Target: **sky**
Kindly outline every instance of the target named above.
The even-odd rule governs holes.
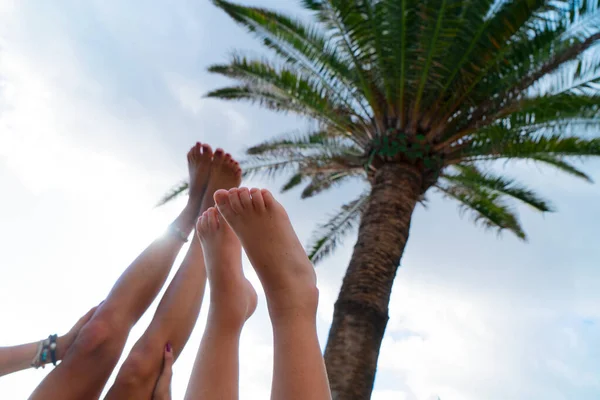
[[[158,209],[155,202],[186,174],[185,153],[196,140],[223,147],[240,159],[248,146],[302,126],[305,122],[248,105],[205,99],[203,94],[228,82],[205,71],[209,64],[224,62],[234,49],[261,51],[256,42],[208,1],[110,0],[0,0],[0,245],[0,346],[37,341],[52,333],[65,334],[78,318],[103,299],[128,263],[156,236],[162,233],[185,200]],[[390,319],[382,347],[373,400],[442,400],[600,399],[600,278],[598,236],[600,186],[581,182],[532,164],[508,164],[501,167],[509,175],[519,177],[551,200],[559,212],[541,216],[524,207],[518,209],[530,240],[526,244],[507,233],[485,232],[459,213],[456,204],[433,194],[426,208],[419,207],[414,215],[409,243],[401,263],[390,304]],[[259,309],[243,330],[241,350],[241,399],[268,399],[271,379],[272,337],[264,297],[252,268],[245,260],[245,271],[259,291]],[[297,190],[279,196],[303,242],[307,242],[313,228],[339,206],[365,188],[358,184],[337,189],[311,200],[301,200]],[[336,296],[356,238],[353,233],[339,251],[316,267],[321,296],[317,331],[324,347]],[[206,320],[206,302],[192,336],[174,370],[173,399],[182,398]],[[50,369],[24,371],[0,378],[0,399],[25,399]],[[297,1],[256,0],[252,3],[298,14]],[[125,353],[145,329],[156,306],[156,301],[132,332]],[[282,181],[256,178],[245,184],[279,191]],[[595,180],[600,180],[600,163],[589,161],[584,166]]]

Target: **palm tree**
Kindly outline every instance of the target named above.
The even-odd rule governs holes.
[[[231,100],[247,100],[276,111],[301,115],[316,121],[314,130],[271,140],[249,148],[245,173],[289,174],[285,191],[303,184],[302,198],[311,197],[352,179],[366,181],[369,190],[347,204],[318,230],[308,249],[314,263],[326,257],[357,224],[359,234],[335,308],[325,355],[333,396],[337,399],[369,399],[373,386],[379,350],[388,319],[388,304],[396,272],[409,235],[412,212],[427,192],[437,191],[471,211],[482,226],[510,231],[522,239],[526,238],[510,200],[517,200],[545,213],[552,210],[550,203],[522,184],[494,171],[493,160],[530,160],[587,180],[591,179],[568,159],[600,155],[600,139],[594,137],[600,127],[600,60],[593,47],[600,38],[599,0],[302,0],[302,5],[314,15],[315,24],[267,9],[243,6],[222,0],[212,1],[262,41],[276,56],[274,60],[234,54],[228,64],[210,66],[210,71],[235,79],[235,85],[210,92],[207,97]],[[172,194],[186,190],[183,185]]]

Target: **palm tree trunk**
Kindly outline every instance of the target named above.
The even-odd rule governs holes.
[[[325,353],[325,360],[334,400],[369,400],[372,392],[380,348],[388,320],[388,305],[393,283],[408,237],[412,213],[422,192],[422,178],[420,173],[410,165],[386,164],[376,172],[368,205],[362,217],[356,245],[335,307],[333,320]]]

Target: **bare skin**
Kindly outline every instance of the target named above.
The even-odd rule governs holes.
[[[274,372],[271,398],[275,400],[330,400],[331,396],[324,364],[316,332],[316,313],[318,301],[318,293],[314,269],[294,231],[286,212],[267,190],[241,188],[228,190],[220,190],[215,193],[215,200],[219,211],[240,240],[264,287],[273,329],[274,343]]]
[[[197,225],[197,231],[204,251],[211,293],[210,306],[207,324],[196,359],[185,397],[186,400],[205,399],[233,400],[239,398],[239,341],[244,322],[256,311],[257,297],[255,290],[243,274],[241,260],[241,245],[236,236],[215,208],[210,208],[200,218]]]
[[[89,322],[82,328],[63,360],[41,383],[29,399],[62,400],[97,399],[119,359],[131,328],[139,319],[153,301],[165,282],[174,261],[184,242],[179,235],[171,233],[160,237],[150,244],[124,272],[114,286],[105,301],[96,311]],[[202,153],[202,146],[199,142],[188,152],[188,161],[190,180],[190,190],[188,203],[172,224],[185,236],[189,236],[194,227],[208,183],[209,176],[206,172],[212,163],[210,155]],[[158,347],[163,348],[164,344]]]
[[[38,350],[39,342],[35,342],[16,346],[6,347],[0,347],[0,377],[4,375],[31,368],[31,363]],[[59,362],[65,355],[77,336],[82,327],[89,321],[96,310],[95,306],[76,322],[76,324],[72,327],[68,333],[63,336],[58,337],[56,341],[56,358]],[[52,363],[49,358],[45,364]]]
[[[206,274],[203,251],[198,238],[195,234],[191,245],[181,266],[166,291],[148,328],[135,345],[120,370],[115,383],[108,392],[106,399],[150,399],[155,390],[165,355],[163,349],[168,345],[171,349],[170,356],[176,361],[188,340],[198,316],[205,290]],[[216,149],[214,156],[209,145],[203,145],[203,152],[212,158],[210,165],[205,171],[209,179],[200,209],[202,213],[214,204],[213,195],[217,189],[237,187],[241,180],[241,171],[237,162],[221,149]]]
[[[163,364],[161,372],[156,384],[154,392],[152,396],[152,400],[171,400],[171,392],[172,368],[174,362],[174,358],[171,345],[165,346]]]

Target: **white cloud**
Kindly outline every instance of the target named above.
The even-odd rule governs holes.
[[[217,122],[216,129],[221,140],[225,143],[243,143],[248,137],[251,124],[246,117],[236,110],[230,107],[224,107],[223,103],[212,100],[208,100],[203,96],[209,91],[200,85],[197,81],[175,74],[167,74],[165,80],[168,88],[173,97],[178,101],[182,109],[190,113],[198,123],[200,125],[213,122]],[[222,123],[225,120],[226,124]]]

